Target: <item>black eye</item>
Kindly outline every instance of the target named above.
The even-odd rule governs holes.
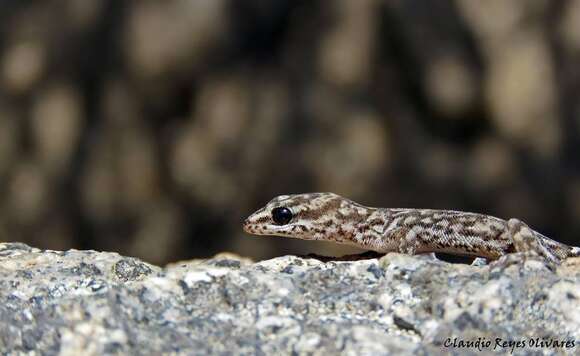
[[[288,208],[284,207],[279,207],[272,210],[272,218],[275,223],[279,225],[284,225],[290,222],[293,216],[292,213]]]

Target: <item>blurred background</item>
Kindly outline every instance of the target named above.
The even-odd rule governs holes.
[[[371,206],[444,208],[486,213],[506,218],[517,217],[554,239],[580,246],[580,1],[517,0],[427,2],[416,0],[340,0],[336,1],[262,0],[176,0],[150,1],[88,0],[0,1],[0,238],[4,241],[21,241],[39,248],[108,250],[139,257],[158,264],[228,251],[258,259],[292,253],[344,254],[353,251],[329,244],[249,236],[240,230],[243,219],[276,195],[329,190]]]

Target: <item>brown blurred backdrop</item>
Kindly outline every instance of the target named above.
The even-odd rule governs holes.
[[[349,252],[329,245],[276,238],[247,237],[240,229],[242,219],[277,194],[330,190],[371,206],[448,208],[521,218],[540,231],[560,241],[580,245],[580,2],[538,0],[492,1],[346,0],[337,1],[207,0],[122,1],[118,0],[1,0],[0,9],[0,238],[52,249],[78,248],[115,251],[159,263],[229,251],[259,259],[289,253],[316,252],[326,254]]]

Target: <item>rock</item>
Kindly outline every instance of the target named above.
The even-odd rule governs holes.
[[[538,353],[578,353],[580,334],[580,259],[571,259],[553,272],[534,261],[501,269],[492,267],[452,264],[423,257],[389,254],[379,259],[325,262],[316,259],[286,256],[255,263],[233,255],[219,255],[211,259],[180,262],[162,268],[113,253],[89,251],[44,251],[17,243],[0,243],[0,345],[2,353],[36,352],[46,354],[153,354],[166,353],[189,354],[415,354],[459,353],[475,354],[479,351],[521,354]]]

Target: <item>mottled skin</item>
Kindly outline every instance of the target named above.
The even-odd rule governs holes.
[[[361,205],[333,193],[312,193],[308,194],[284,195],[274,198],[264,207],[252,214],[244,223],[244,230],[249,233],[259,235],[275,235],[310,240],[333,241],[383,253],[396,252],[410,254],[439,252],[478,257],[494,260],[511,253],[519,252],[541,256],[551,263],[558,264],[567,257],[580,256],[580,248],[568,246],[550,239],[531,229],[524,223],[516,219],[504,220],[494,217],[480,214],[447,210],[374,208]],[[292,219],[284,224],[277,224],[272,217],[273,208],[287,207],[292,213]]]

